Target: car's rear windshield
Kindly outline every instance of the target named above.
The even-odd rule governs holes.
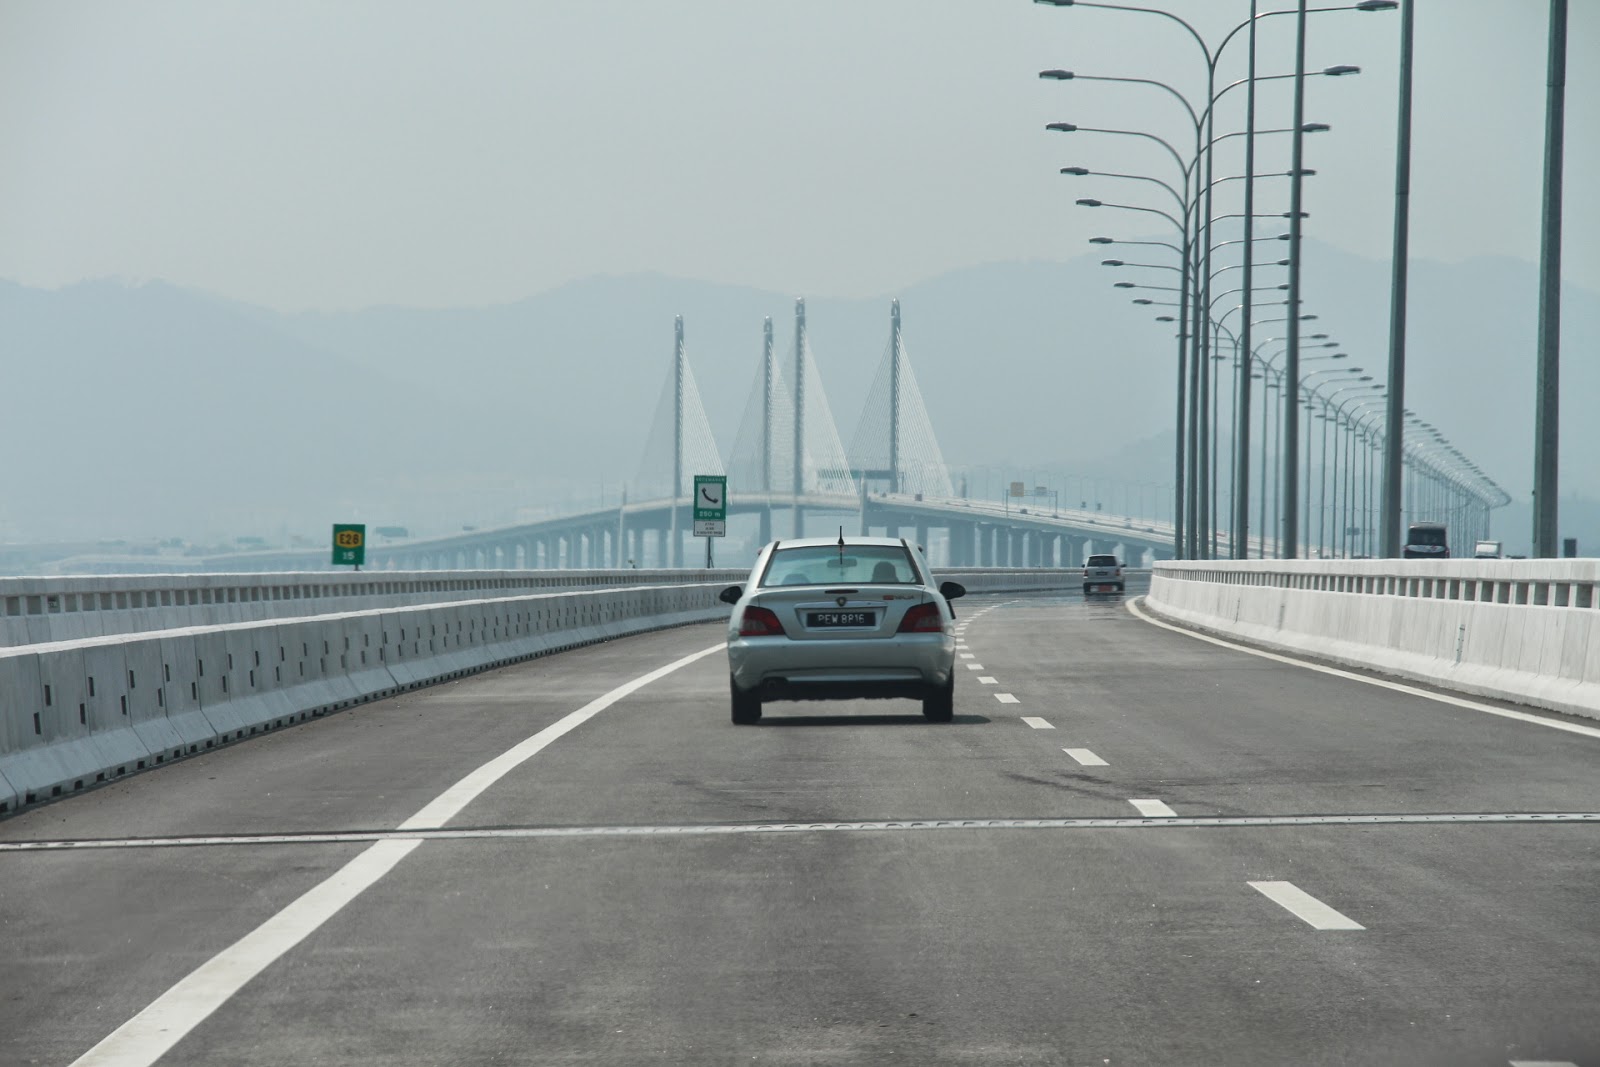
[[[775,550],[761,579],[761,586],[808,585],[826,585],[907,584],[920,582],[917,571],[906,548],[896,545],[847,545],[842,553],[837,545],[802,546]]]
[[[1409,531],[1407,543],[1413,545],[1443,546],[1447,544],[1447,531],[1441,528],[1414,528]]]
[[[1088,566],[1103,567],[1113,567],[1117,566],[1117,558],[1113,555],[1093,555],[1089,557]]]

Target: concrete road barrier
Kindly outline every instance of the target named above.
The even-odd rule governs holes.
[[[724,617],[729,609],[715,598],[726,582],[713,582],[537,594],[94,637],[0,649],[0,812],[7,812],[270,730],[431,683],[622,635]]]
[[[170,608],[149,591],[76,589],[77,609],[60,615],[83,627],[97,613],[104,633],[0,647],[0,814],[363,702],[538,656],[630,634],[726,617],[729,608],[716,599],[722,588],[746,580],[747,571],[698,572],[701,581],[684,582],[686,572],[632,573],[646,580],[630,585],[595,581],[582,590],[460,598],[471,582],[494,594],[513,587],[526,575],[382,576],[347,589],[253,599],[249,590],[289,589],[284,576],[204,576],[235,592],[195,597],[214,609],[232,604],[249,619],[190,626],[193,613]],[[1079,570],[996,569],[940,573],[977,593],[1074,588]],[[287,609],[341,603],[367,595],[361,609],[294,616]],[[43,599],[40,614],[17,616],[49,635]],[[176,626],[127,632],[122,627],[155,621]],[[431,592],[439,603],[402,603]]]
[[[1465,692],[1600,719],[1600,562],[1587,560],[1471,561],[1382,561],[1193,561],[1157,563],[1146,604],[1158,616],[1256,644]]]

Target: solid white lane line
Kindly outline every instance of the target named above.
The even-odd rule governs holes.
[[[1016,704],[1021,702],[1012,693],[995,693],[995,697],[999,702],[1007,704]]]
[[[978,680],[980,684],[993,685],[997,684],[997,678],[990,676],[980,676]]]
[[[1157,799],[1131,799],[1130,803],[1144,816],[1152,818],[1176,818],[1176,812],[1163,802]]]
[[[1054,729],[1053,725],[1043,718],[1032,716],[1024,716],[1021,720],[1034,729]]]
[[[983,665],[978,663],[968,663],[963,666],[970,670],[981,670],[985,669]]]
[[[1102,759],[1091,750],[1084,748],[1064,748],[1063,751],[1078,763],[1085,766],[1108,766],[1107,762]]]
[[[243,986],[391,870],[403,858],[422,843],[418,839],[393,839],[374,843],[329,878],[306,893],[238,941],[196,969],[77,1060],[73,1067],[127,1067],[152,1064]]]
[[[726,834],[811,832],[825,830],[931,829],[964,828],[1039,829],[1187,827],[1206,828],[1250,828],[1475,824],[1600,824],[1600,812],[1453,813],[1174,817],[1156,823],[1145,817],[1100,817],[1053,819],[909,820],[859,822],[528,827],[451,827],[434,830],[367,830],[314,833],[107,839],[0,841],[0,852],[59,852],[64,851],[369,843],[388,840],[417,841],[531,840],[584,837],[673,837]]]
[[[260,972],[299,943],[388,872],[422,842],[417,839],[394,838],[374,843],[342,868],[178,982],[73,1063],[72,1067],[149,1067]],[[500,778],[579,725],[645,685],[726,647],[722,642],[623,684],[553,723],[465,776],[399,826],[400,831],[439,828]]]
[[[399,826],[403,830],[439,827],[456,815],[469,803],[506,774],[557,740],[602,711],[647,685],[709,655],[726,648],[725,643],[719,643],[675,661],[621,685],[534,734],[511,749],[468,774]]]
[[[1509,1067],[1577,1067],[1576,1064],[1570,1061],[1544,1061],[1518,1060],[1516,1061],[1509,1061]]]
[[[1489,714],[1600,739],[1600,729],[1492,706],[1468,699],[1431,691],[1402,683],[1362,675],[1345,670],[1252,647],[1174,625],[1153,617],[1138,607],[1136,601],[1127,601],[1127,609],[1137,617],[1153,625],[1203,641],[1266,659],[1435,701]]]
[[[1365,930],[1363,926],[1287,881],[1250,881],[1246,883],[1317,930]]]

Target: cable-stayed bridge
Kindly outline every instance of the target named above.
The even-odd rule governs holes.
[[[804,299],[796,300],[792,340],[781,354],[771,320],[765,321],[763,350],[731,451],[725,458],[719,451],[688,356],[682,319],[675,321],[673,356],[637,469],[620,503],[535,521],[435,538],[367,546],[368,567],[408,570],[694,566],[704,563],[704,547],[687,545],[692,525],[691,488],[694,475],[727,475],[730,538],[716,549],[723,564],[738,565],[773,537],[879,532],[916,539],[937,566],[1076,566],[1088,552],[1116,552],[1132,560],[1171,555],[1171,524],[1080,509],[1040,508],[1037,500],[971,500],[951,476],[904,344],[899,301],[891,303],[889,337],[849,445],[839,431],[807,335]],[[328,565],[325,551],[297,549],[212,556],[185,565],[221,571],[318,570]],[[107,569],[129,569],[120,559]]]

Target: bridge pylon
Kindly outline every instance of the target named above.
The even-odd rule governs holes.
[[[673,359],[636,477],[629,487],[629,497],[636,500],[670,500],[672,504],[654,529],[661,547],[656,559],[657,565],[680,567],[683,561],[683,538],[688,528],[687,480],[695,474],[725,474],[724,468],[687,354],[682,316],[674,319],[674,342]]]
[[[940,497],[956,495],[904,343],[900,302],[893,300],[890,311],[890,337],[882,364],[866,401],[849,452],[849,464],[858,477],[894,494],[909,493]]]

